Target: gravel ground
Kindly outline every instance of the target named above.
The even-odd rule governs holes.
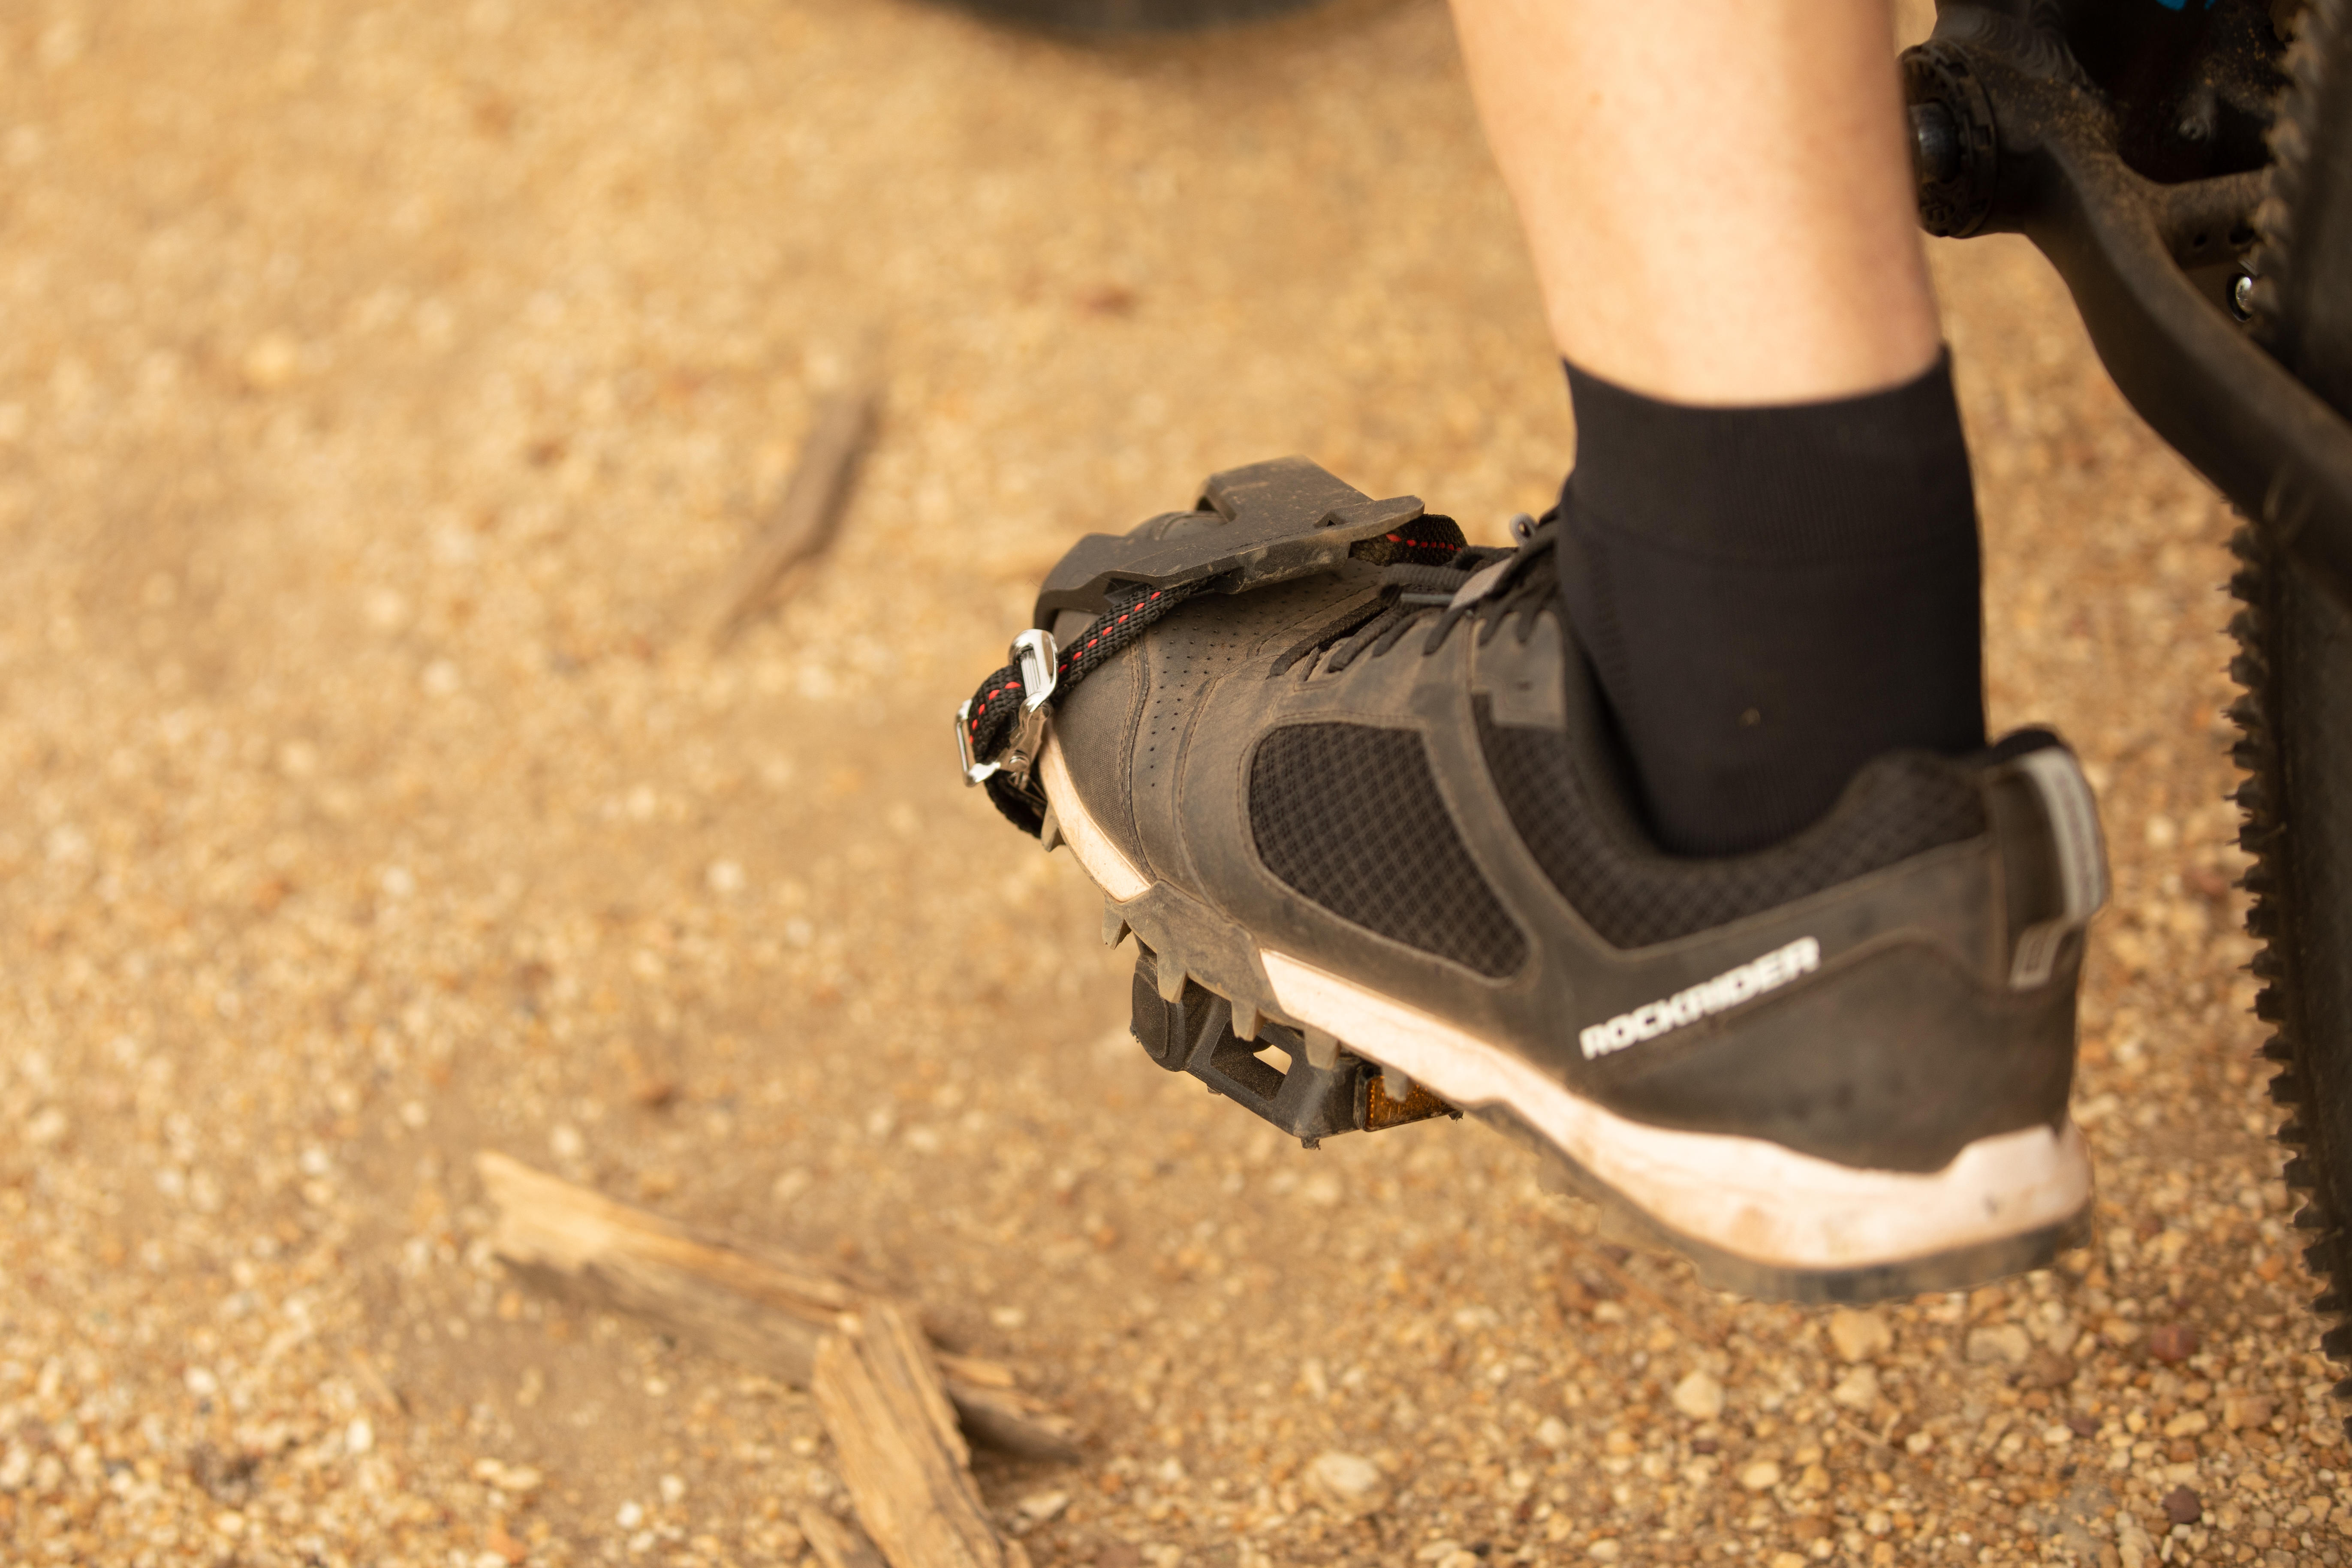
[[[1677,1262],[1623,1251],[1475,1124],[1421,1126],[1304,1152],[1150,1064],[1123,1037],[1129,954],[1101,950],[1091,889],[950,782],[946,715],[1021,622],[1030,584],[1070,537],[1183,501],[1211,468],[1304,450],[1373,493],[1422,492],[1489,538],[1553,488],[1573,441],[1507,208],[1478,141],[1438,7],[1363,3],[1212,40],[1093,48],[1012,36],[908,0],[27,0],[0,16],[0,1559],[122,1563],[794,1563],[799,1506],[843,1504],[809,1399],[611,1319],[541,1303],[489,1263],[472,1153],[494,1146],[695,1223],[852,1258],[918,1296],[957,1343],[1017,1363],[1090,1434],[1082,1467],[982,1466],[982,1489],[1041,1564],[1574,1562],[2343,1562],[2352,1499],[2255,1062],[2225,759],[2225,509],[2122,407],[2038,259],[2006,239],[1937,251],[1986,515],[1995,719],[2056,721],[2102,786],[2118,877],[2087,984],[2080,1102],[2103,1173],[2096,1244],[2049,1272],[1966,1295],[1834,1315],[1711,1295]],[[785,612],[715,657],[693,637],[694,610],[778,489],[814,397],[870,333],[891,367],[887,426],[831,561]]]

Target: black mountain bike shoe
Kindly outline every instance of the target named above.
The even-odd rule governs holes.
[[[1859,1300],[1952,1288],[2046,1263],[2088,1210],[2091,1168],[2068,1111],[2082,931],[2106,894],[2094,800],[2070,752],[2046,731],[2024,731],[1970,758],[1889,753],[1862,770],[1827,816],[1779,846],[1718,860],[1668,857],[1648,840],[1612,752],[1605,720],[1555,593],[1555,530],[1521,523],[1517,550],[1479,552],[1412,500],[1371,501],[1301,458],[1216,475],[1200,509],[1080,542],[1047,582],[1034,630],[958,718],[966,770],[1015,821],[1071,849],[1107,897],[1106,938],[1139,937],[1135,1032],[1147,1049],[1307,1139],[1465,1108],[1526,1138],[1586,1192],[1692,1259],[1716,1287],[1803,1300]]]

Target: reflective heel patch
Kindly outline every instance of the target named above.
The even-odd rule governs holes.
[[[2094,794],[2072,752],[2056,745],[2028,752],[2010,764],[2034,786],[2050,830],[2059,877],[2061,909],[2057,916],[2029,927],[2018,935],[2010,979],[2012,989],[2032,989],[2048,982],[2065,937],[2083,928],[2105,902],[2110,892],[2106,860]]]

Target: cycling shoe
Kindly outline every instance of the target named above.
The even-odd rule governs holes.
[[[1527,1141],[1580,1189],[1694,1261],[1707,1283],[1756,1295],[1843,1301],[1955,1288],[2042,1264],[2079,1232],[2092,1195],[2087,1150],[2067,1116],[2083,931],[2107,892],[2104,852],[2089,785],[2057,737],[2029,729],[1967,758],[1891,752],[1863,768],[1825,817],[1779,845],[1723,859],[1669,857],[1651,843],[1611,745],[1608,720],[1564,618],[1553,527],[1520,521],[1516,549],[1477,551],[1410,498],[1376,502],[1295,458],[1215,476],[1198,509],[1082,542],[1050,577],[1014,658],[958,715],[963,767],[1014,821],[1071,851],[1106,894],[1105,936],[1139,938],[1135,1032],[1147,1049],[1307,1139],[1466,1109]]]

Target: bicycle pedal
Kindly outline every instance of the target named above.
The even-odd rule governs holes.
[[[1461,1112],[1447,1102],[1340,1046],[1327,1067],[1315,1065],[1302,1032],[1268,1020],[1258,1020],[1254,1039],[1234,1031],[1232,1003],[1172,968],[1163,973],[1157,954],[1139,943],[1132,995],[1132,1031],[1149,1057],[1167,1070],[1186,1072],[1312,1148],[1325,1137],[1356,1131],[1377,1131],[1443,1116],[1459,1119]]]
[[[1044,583],[1034,606],[1034,626],[1048,627],[1062,610],[1102,613],[1113,590],[1139,584],[1166,588],[1203,582],[1218,592],[1237,593],[1333,569],[1347,560],[1354,544],[1381,537],[1423,515],[1420,500],[1411,495],[1375,500],[1302,457],[1288,457],[1212,474],[1195,511],[1160,514],[1126,535],[1088,534],[1073,545]]]

